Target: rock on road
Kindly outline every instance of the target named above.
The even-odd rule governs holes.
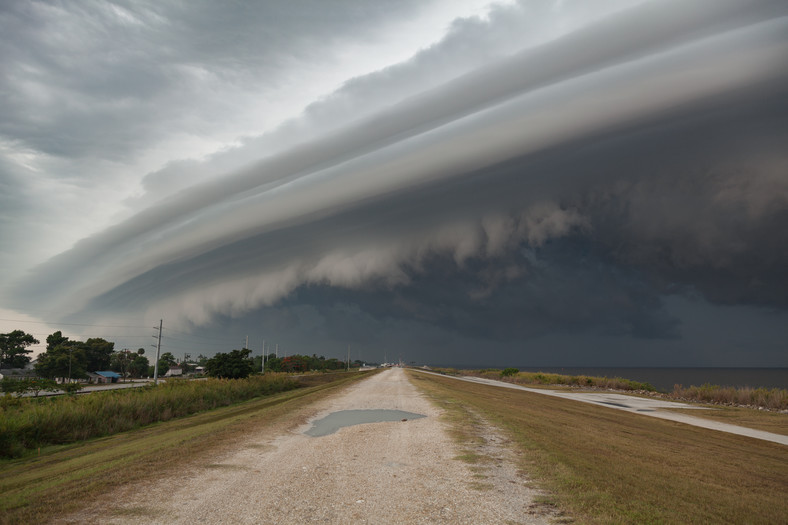
[[[314,438],[303,434],[311,425],[294,425],[288,429],[252,434],[232,452],[220,457],[205,457],[203,465],[191,462],[189,470],[146,486],[136,485],[117,494],[112,503],[115,511],[107,513],[107,506],[96,506],[63,521],[73,523],[250,523],[370,523],[379,524],[444,523],[548,523],[548,516],[533,511],[533,498],[537,493],[518,472],[511,452],[500,444],[503,440],[491,429],[486,436],[485,454],[492,458],[481,466],[473,466],[455,458],[463,452],[452,439],[438,409],[410,383],[404,370],[393,368],[370,377],[311,405],[302,415],[313,421],[338,410],[363,409],[395,409],[427,415],[420,419],[348,426],[333,434]],[[293,422],[305,420],[294,416]]]

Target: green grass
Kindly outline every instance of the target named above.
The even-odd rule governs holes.
[[[125,484],[156,478],[190,463],[235,446],[249,435],[277,425],[284,426],[292,424],[292,412],[354,381],[369,376],[368,372],[332,376],[334,381],[272,395],[121,433],[71,444],[42,447],[40,455],[0,460],[0,524],[42,523],[75,511],[88,502]],[[140,508],[141,515],[149,511]]]
[[[284,374],[269,374],[234,380],[210,379],[197,381],[171,380],[157,386],[99,392],[78,396],[62,396],[36,399],[5,396],[0,400],[0,456],[16,457],[43,446],[76,442],[95,437],[110,435],[158,422],[172,419],[262,396],[299,388],[299,383]]]
[[[788,523],[788,447],[776,444],[538,394],[458,381],[445,377],[409,372],[414,384],[433,397],[440,406],[452,413],[460,426],[464,412],[475,412],[499,428],[511,439],[519,454],[522,469],[548,494],[547,499],[581,523]]]

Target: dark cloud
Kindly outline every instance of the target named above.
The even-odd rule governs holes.
[[[788,183],[787,179],[788,10],[782,2],[756,2],[647,2],[582,25],[557,38],[536,34],[524,50],[507,49],[493,30],[540,29],[525,7],[497,7],[487,20],[458,21],[443,41],[405,63],[353,81],[278,129],[206,162],[181,161],[149,176],[145,187],[168,195],[134,216],[85,239],[43,265],[13,289],[14,300],[33,311],[45,304],[71,315],[163,316],[184,330],[219,324],[249,327],[257,316],[263,329],[287,332],[292,342],[351,339],[362,345],[382,345],[384,340],[454,347],[464,359],[480,341],[511,358],[523,344],[569,338],[556,345],[569,354],[570,339],[641,341],[648,349],[659,342],[676,353],[694,309],[677,307],[671,296],[698,295],[707,309],[729,306],[788,309]],[[221,46],[222,31],[208,32],[191,53],[234,72],[232,51],[247,41]],[[247,21],[265,15],[223,11],[214,13],[219,28],[236,27],[249,39]],[[309,53],[323,30],[306,25],[292,53]],[[195,31],[201,24],[184,14],[183,26],[170,31],[174,56],[185,37],[178,31]],[[374,7],[328,26],[336,27],[387,15]],[[246,57],[238,75],[267,57]],[[358,103],[358,114],[331,122]],[[459,63],[466,44],[479,50]],[[437,360],[453,358],[446,350],[433,350]],[[200,183],[181,189],[191,173]],[[265,16],[279,17],[277,6]]]

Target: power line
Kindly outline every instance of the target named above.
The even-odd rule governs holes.
[[[53,326],[53,325],[74,326],[96,327],[109,328],[125,328],[146,329],[149,327],[136,325],[99,325],[95,324],[73,323],[67,323],[51,321],[34,321],[15,319],[0,318],[0,321],[34,324],[43,324]]]

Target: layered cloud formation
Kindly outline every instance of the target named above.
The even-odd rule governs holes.
[[[769,309],[784,317],[788,304],[788,96],[788,9],[783,2],[662,1],[607,4],[605,12],[593,12],[586,4],[528,2],[491,8],[485,18],[457,20],[441,40],[408,59],[352,80],[262,135],[245,137],[226,150],[200,159],[174,161],[140,179],[144,195],[125,194],[125,206],[141,208],[44,262],[9,288],[15,309],[58,313],[61,318],[163,318],[185,330],[264,314],[271,320],[300,311],[301,318],[267,325],[318,338],[345,337],[372,342],[388,328],[408,326],[419,341],[488,341],[506,345],[552,335],[620,336],[643,340],[680,340],[682,319],[665,297],[693,297],[704,304]],[[97,126],[63,120],[77,146],[30,133],[12,140],[52,155],[90,156],[86,148],[111,149],[122,159],[148,131],[79,138]],[[206,73],[243,75],[258,60],[278,60],[269,48],[238,57],[223,57],[220,68]],[[316,28],[295,37],[294,51],[308,54],[325,36]],[[388,13],[361,13],[366,19],[336,21],[368,30]],[[233,17],[242,36],[272,24]],[[145,80],[144,64],[139,67],[140,85],[123,87],[135,98],[157,81]],[[168,112],[192,112],[173,99],[155,126],[166,126]],[[211,89],[196,67],[189,89]],[[121,129],[136,119],[112,111]],[[83,88],[86,105],[101,96]],[[203,41],[208,56],[215,44]]]

